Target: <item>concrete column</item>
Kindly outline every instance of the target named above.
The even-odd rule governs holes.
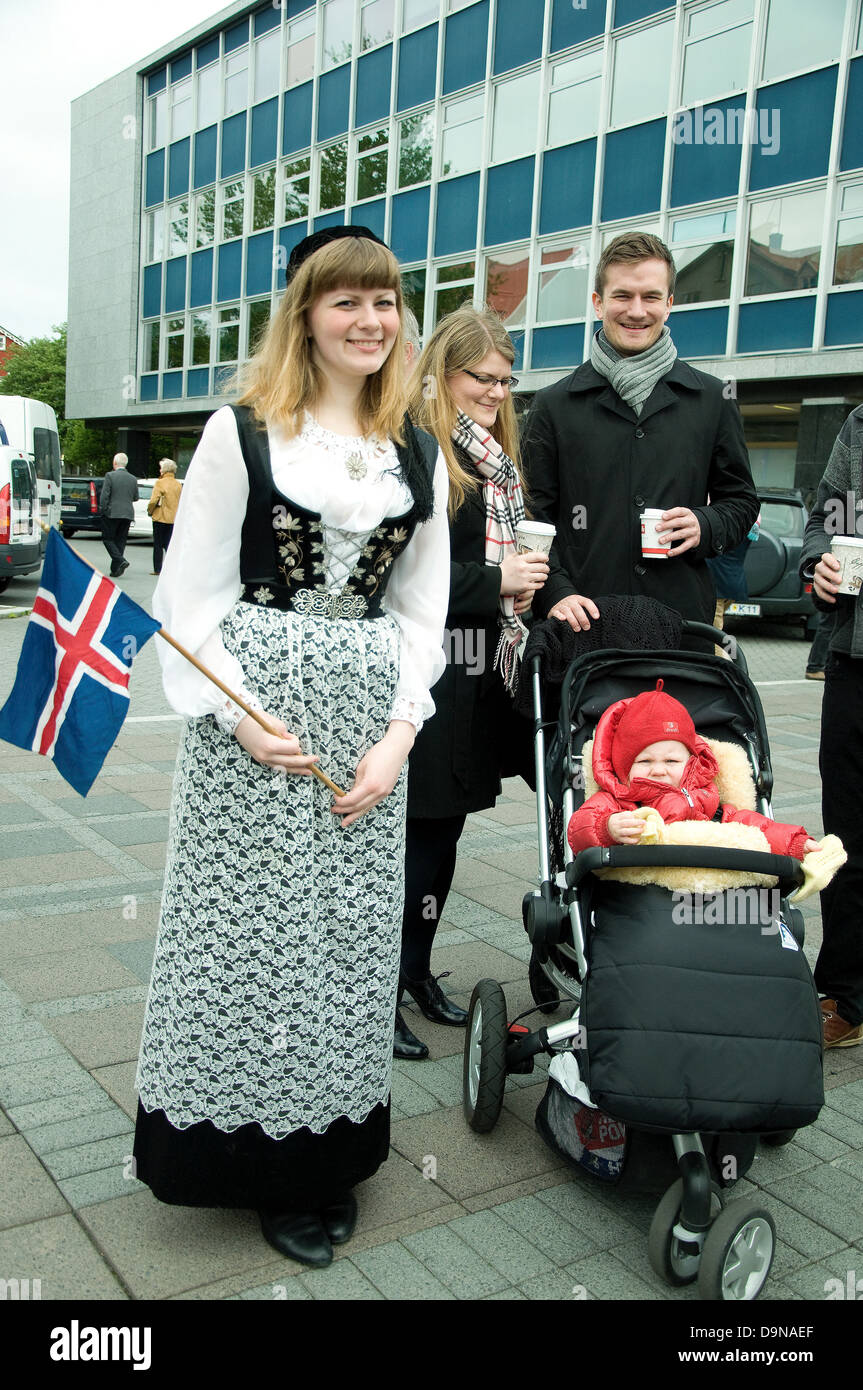
[[[854,408],[854,403],[842,397],[825,399],[804,399],[801,404],[799,423],[797,456],[795,470],[795,486],[799,487],[808,503],[810,494],[814,495],[823,473],[835,440],[850,411]]]
[[[129,460],[128,469],[141,479],[150,475],[150,435],[148,431],[134,429],[122,427],[117,430],[117,451],[126,453]]]

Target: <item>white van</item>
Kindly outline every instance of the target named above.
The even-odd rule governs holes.
[[[61,461],[56,417],[53,409],[45,403],[31,398],[0,395],[0,446],[7,445],[22,452],[33,466],[37,481],[40,520],[47,526],[58,526],[61,518]],[[41,545],[43,552],[46,539],[43,532]]]
[[[21,450],[0,444],[0,594],[4,591],[14,578],[29,574],[39,569],[42,562],[41,553],[37,481],[33,466]]]

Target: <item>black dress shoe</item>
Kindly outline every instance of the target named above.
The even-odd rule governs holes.
[[[406,1024],[399,1010],[396,1010],[393,1051],[393,1057],[405,1060],[421,1060],[429,1057],[429,1048],[413,1034]]]
[[[358,1213],[357,1203],[353,1193],[348,1193],[347,1197],[321,1210],[320,1218],[327,1236],[333,1245],[339,1245],[348,1241],[353,1233],[356,1225]]]
[[[130,562],[124,559],[123,560],[118,570],[118,575],[122,575],[129,566]]]
[[[301,1263],[318,1268],[326,1267],[333,1262],[333,1248],[319,1213],[273,1212],[259,1211],[262,1233],[270,1245],[282,1254]]]
[[[400,987],[414,999],[424,1016],[431,1021],[450,1026],[464,1027],[467,1021],[468,1013],[446,997],[438,983],[439,978],[444,978],[451,972],[444,972],[441,976],[435,977],[431,975],[424,981],[416,982],[410,980],[400,971]]]

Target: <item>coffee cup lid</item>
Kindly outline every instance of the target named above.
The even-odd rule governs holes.
[[[840,536],[836,536],[831,539],[831,547],[835,546],[844,547],[863,547],[863,539],[856,537]]]

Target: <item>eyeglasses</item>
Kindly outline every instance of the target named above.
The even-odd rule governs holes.
[[[466,369],[462,369],[464,373],[470,376],[479,384],[484,388],[489,389],[495,385],[501,385],[504,389],[511,390],[518,386],[518,378],[511,376],[504,378],[497,378],[491,375],[475,373]]]

